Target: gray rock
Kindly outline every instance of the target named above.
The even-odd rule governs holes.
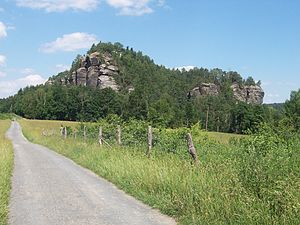
[[[263,103],[264,93],[263,89],[259,86],[254,85],[246,86],[240,86],[239,84],[235,83],[234,82],[231,86],[231,88],[233,91],[234,96],[238,101],[242,101],[251,104],[261,104]]]
[[[119,87],[116,83],[114,79],[112,78],[114,77],[108,76],[103,75],[99,77],[99,85],[100,89],[108,88],[112,88],[113,90],[118,91]]]
[[[87,78],[87,69],[84,67],[82,67],[78,69],[77,72],[77,85],[79,85],[86,86]]]
[[[76,71],[74,71],[71,76],[72,80],[71,85],[77,85],[77,75]]]
[[[263,89],[259,86],[255,85],[247,86],[241,86],[237,83],[232,83],[231,88],[233,92],[234,98],[239,101],[245,102],[249,104],[261,104],[263,103],[264,93]],[[218,85],[211,83],[201,83],[199,86],[194,88],[190,93],[193,96],[215,96],[219,95],[220,91],[219,92],[220,89]]]
[[[46,83],[51,85],[54,81],[59,83],[62,85],[79,85],[92,87],[103,88],[111,87],[113,90],[118,91],[119,87],[115,82],[114,77],[119,75],[119,69],[113,58],[111,54],[107,52],[101,53],[95,52],[91,54],[84,56],[80,59],[81,67],[76,71],[70,74],[65,78],[58,78],[55,80],[50,80]]]
[[[88,68],[87,79],[87,86],[92,87],[97,87],[98,83],[99,69],[99,67],[97,66],[92,66]]]
[[[216,84],[210,83],[201,83],[200,85],[192,90],[191,93],[194,96],[217,96],[219,93],[219,88]]]
[[[110,65],[106,68],[114,72],[118,72],[119,71],[118,67],[113,65]]]
[[[95,52],[91,54],[90,57],[90,61],[92,66],[99,66],[100,62],[100,54],[97,52]]]
[[[101,75],[110,76],[118,75],[118,73],[111,70],[107,69],[100,68],[100,73]]]

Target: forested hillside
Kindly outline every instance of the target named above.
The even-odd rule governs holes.
[[[220,69],[209,70],[204,68],[195,68],[190,71],[171,69],[156,64],[147,56],[128,47],[124,48],[120,43],[101,43],[93,45],[85,57],[78,55],[74,61],[70,70],[51,77],[46,84],[35,87],[28,87],[21,90],[14,96],[0,100],[0,112],[11,112],[27,118],[36,119],[48,119],[80,121],[96,121],[111,114],[115,114],[125,120],[133,118],[147,121],[158,127],[170,127],[189,126],[198,122],[206,129],[217,131],[243,133],[250,129],[255,129],[256,125],[264,121],[277,121],[283,115],[272,107],[256,104],[249,104],[240,100],[238,94],[243,91],[246,96],[250,95],[249,90],[260,88],[260,82],[255,83],[252,77],[245,79],[238,73],[231,71],[227,72]],[[93,82],[95,87],[91,87],[87,83],[79,83],[79,70],[86,67],[86,71],[97,69],[87,56],[95,52],[99,55],[98,70],[103,70],[102,76],[111,76],[111,80],[117,88],[106,87],[101,80]],[[213,85],[217,88],[217,94],[206,93],[198,95],[193,94],[193,90],[203,83]],[[113,73],[109,74],[108,68],[113,68]]]

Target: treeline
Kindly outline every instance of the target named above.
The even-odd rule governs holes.
[[[173,127],[190,126],[200,121],[203,128],[207,125],[207,129],[213,131],[217,131],[243,133],[250,129],[254,130],[259,123],[264,122],[278,123],[284,116],[283,112],[276,111],[274,108],[262,105],[251,105],[241,102],[237,103],[228,101],[224,96],[214,97],[195,98],[190,99],[185,96],[179,102],[176,96],[171,96],[166,93],[160,96],[154,101],[148,102],[140,95],[135,91],[127,95],[123,95],[116,92],[111,89],[105,89],[101,90],[78,86],[63,86],[59,85],[45,86],[41,85],[36,87],[28,87],[21,90],[15,96],[0,101],[0,112],[12,112],[23,117],[33,119],[63,120],[76,121],[95,121],[113,114],[117,115],[123,119],[128,120],[132,118],[150,122],[157,127]],[[288,114],[294,119],[294,100],[287,103]],[[295,124],[299,124],[299,115],[295,119]]]
[[[278,123],[285,115],[284,111],[263,105],[251,105],[241,102],[237,102],[230,87],[234,82],[240,85],[260,85],[260,82],[255,83],[252,77],[245,79],[238,73],[232,71],[226,72],[219,69],[210,70],[202,68],[196,68],[190,71],[170,69],[155,64],[148,56],[129,48],[125,48],[119,43],[100,43],[91,47],[88,53],[97,51],[102,53],[107,52],[111,54],[119,67],[120,73],[114,77],[120,88],[119,93],[107,88],[102,90],[79,86],[61,84],[61,79],[69,75],[80,66],[80,56],[77,56],[72,65],[71,69],[52,77],[55,82],[51,85],[43,85],[21,89],[15,96],[0,100],[0,112],[11,112],[26,118],[39,119],[82,121],[96,121],[114,113],[126,121],[132,118],[149,122],[158,127],[172,127],[190,126],[200,121],[201,127],[213,131],[244,133],[248,130],[255,130],[257,125],[262,122]],[[220,94],[216,96],[192,96],[188,94],[193,88],[203,82],[217,84],[220,88]],[[134,91],[128,91],[129,87],[134,87]],[[286,110],[286,115],[294,116]]]

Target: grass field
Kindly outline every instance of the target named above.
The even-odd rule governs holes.
[[[10,121],[8,120],[0,120],[0,225],[8,224],[7,223],[8,207],[9,199],[10,187],[11,189],[10,178],[12,173],[13,163],[13,150],[11,142],[5,138],[5,133],[7,129],[8,129],[10,125]]]
[[[225,134],[205,134],[211,139],[217,138],[218,142],[207,140],[198,151],[200,158],[200,163],[198,167],[192,166],[189,160],[184,160],[175,154],[167,153],[163,154],[154,152],[150,159],[145,157],[144,149],[112,146],[114,148],[101,147],[95,143],[86,143],[72,138],[65,140],[57,136],[46,136],[42,135],[44,129],[54,129],[57,134],[62,122],[20,120],[24,134],[29,140],[49,147],[57,152],[70,158],[79,164],[93,171],[99,175],[109,180],[128,193],[155,208],[159,209],[164,213],[174,217],[181,224],[298,224],[300,208],[298,163],[295,159],[291,161],[280,161],[282,149],[261,161],[255,160],[247,161],[248,155],[243,156],[241,146],[226,144],[232,136]],[[261,169],[261,174],[251,174],[257,169]],[[77,124],[64,122],[64,125],[74,126]],[[259,193],[252,190],[253,186],[260,189]],[[252,168],[254,162],[258,163],[258,167]],[[291,157],[294,153],[285,151]],[[287,175],[283,180],[282,174]],[[274,173],[273,167],[277,169]],[[295,157],[299,157],[298,152]],[[285,169],[281,170],[280,166]],[[283,187],[287,189],[279,189]]]

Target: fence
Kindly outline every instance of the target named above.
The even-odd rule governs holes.
[[[152,152],[153,150],[171,153],[178,154],[186,158],[188,157],[188,152],[195,165],[199,165],[199,161],[196,149],[193,143],[192,136],[188,129],[184,128],[174,130],[172,129],[160,129],[151,127],[144,123],[135,123],[127,124],[123,126],[105,123],[103,124],[82,124],[75,128],[61,126],[60,131],[60,136],[65,139],[71,139],[92,143],[98,143],[99,146],[106,145],[110,147],[115,145],[122,146],[136,147],[144,149],[146,157],[151,157]]]

